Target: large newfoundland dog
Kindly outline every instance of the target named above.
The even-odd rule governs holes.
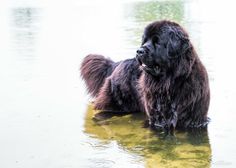
[[[115,62],[101,55],[91,54],[84,58],[81,68],[81,74],[87,86],[88,92],[95,97],[95,109],[113,113],[145,112],[149,126],[153,128],[159,128],[170,131],[176,128],[206,128],[208,121],[207,113],[209,105],[210,93],[207,73],[205,68],[199,58],[185,30],[178,24],[174,22],[163,20],[165,21],[157,21],[150,24],[146,27],[143,35],[141,47],[137,51],[136,58],[129,59],[119,62]]]

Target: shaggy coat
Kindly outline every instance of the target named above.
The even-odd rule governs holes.
[[[185,30],[177,23],[169,21],[157,21],[148,25],[145,29],[141,46],[137,51],[136,58],[126,60],[118,62],[114,62],[100,55],[91,54],[84,58],[81,67],[81,75],[87,86],[88,91],[95,99],[95,109],[120,113],[125,112],[137,112],[144,111],[147,117],[149,126],[153,128],[159,128],[167,130],[173,130],[176,128],[203,128],[207,126],[208,120],[207,114],[209,105],[210,93],[207,73],[196,52]]]

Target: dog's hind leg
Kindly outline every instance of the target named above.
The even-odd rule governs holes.
[[[116,97],[118,92],[120,91],[118,87],[112,82],[112,78],[110,77],[108,77],[105,81],[105,82],[98,94],[98,95],[95,100],[94,105],[96,110],[109,111],[125,111],[122,108],[121,104],[120,104],[122,100],[118,101],[117,97]]]

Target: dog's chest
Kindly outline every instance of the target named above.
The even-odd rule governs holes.
[[[171,107],[173,99],[170,92],[165,90],[166,91],[160,90],[146,90],[146,92],[144,92],[144,103],[146,112],[150,114],[148,115],[153,115],[155,113],[160,113],[158,112],[167,113],[171,108]]]

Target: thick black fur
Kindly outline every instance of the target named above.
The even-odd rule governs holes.
[[[100,55],[88,55],[82,63],[81,70],[81,74],[87,85],[88,90],[91,95],[95,97],[95,109],[114,112],[136,112],[145,111],[148,121],[149,126],[156,128],[163,128],[167,130],[173,130],[176,128],[206,128],[208,121],[207,113],[209,105],[210,93],[207,73],[185,31],[181,26],[174,22],[168,21],[157,21],[148,25],[145,29],[141,46],[137,51],[136,58],[126,60],[116,63]]]

